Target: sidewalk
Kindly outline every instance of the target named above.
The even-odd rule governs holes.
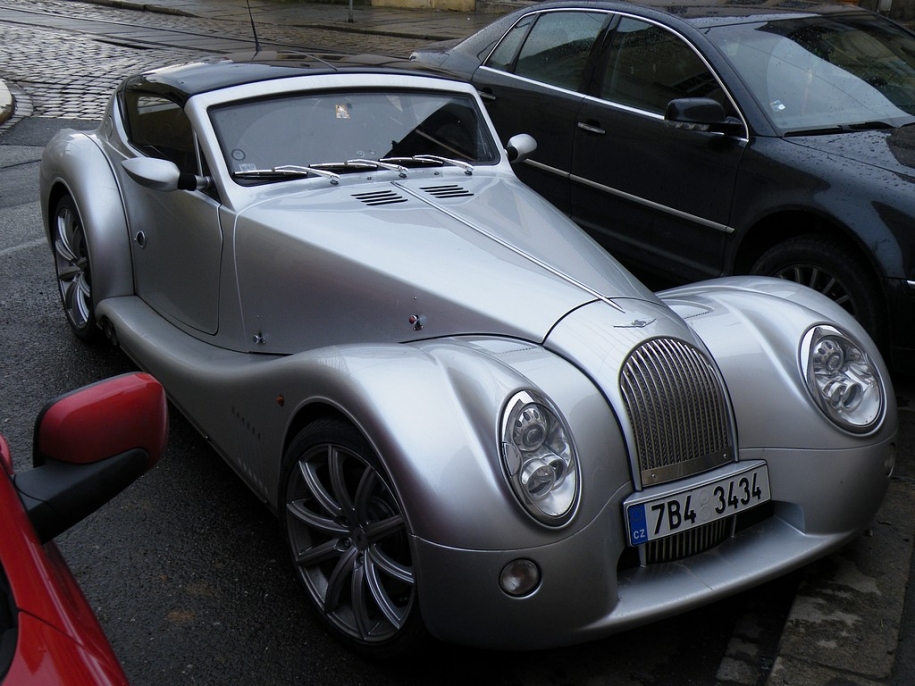
[[[303,1],[250,0],[251,12],[256,25],[275,25],[289,27],[318,28],[375,35],[415,38],[432,41],[465,37],[493,21],[502,12],[531,3],[522,0],[498,0],[489,4],[487,12],[461,12],[431,9],[408,9],[362,6],[354,6],[351,10],[348,4],[329,4]],[[118,8],[208,19],[248,22],[250,18],[245,0],[79,0],[84,2]],[[14,114],[15,102],[9,89],[0,78],[0,126]]]

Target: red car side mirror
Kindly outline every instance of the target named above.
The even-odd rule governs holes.
[[[162,386],[148,373],[130,373],[94,384],[64,395],[48,403],[36,419],[34,438],[33,469],[16,475],[15,484],[32,524],[43,542],[50,540],[98,509],[157,463],[166,445],[168,432],[167,402]]]

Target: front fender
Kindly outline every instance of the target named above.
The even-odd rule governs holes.
[[[665,291],[658,295],[691,326],[703,340],[715,359],[726,381],[735,411],[741,450],[792,448],[828,450],[875,444],[892,437],[897,429],[897,411],[890,375],[876,346],[858,322],[836,303],[815,291],[790,281],[766,277],[747,276],[712,280]],[[885,388],[885,419],[877,430],[865,436],[853,435],[838,428],[814,404],[808,391],[799,357],[801,339],[810,328],[821,324],[832,324],[853,337],[863,346],[875,363]]]
[[[40,196],[44,230],[53,251],[53,213],[58,200],[64,195],[70,195],[75,203],[84,227],[89,254],[93,301],[95,305],[108,297],[133,294],[133,276],[128,231],[121,193],[109,161],[99,146],[95,134],[66,130],[56,135],[45,148],[40,165]]]
[[[590,381],[569,363],[538,346],[500,339],[447,339],[407,345],[337,348],[338,357],[319,374],[307,372],[308,395],[300,403],[302,410],[315,403],[329,403],[354,422],[373,445],[394,484],[414,534],[427,541],[450,547],[497,550],[536,547],[573,535],[598,517],[610,500],[623,498],[632,490],[626,450],[617,421],[606,402]],[[517,501],[503,474],[499,438],[502,412],[508,399],[519,389],[534,389],[548,396],[564,415],[579,457],[582,491],[576,516],[565,527],[551,528],[535,522]],[[622,534],[610,546],[622,550]]]

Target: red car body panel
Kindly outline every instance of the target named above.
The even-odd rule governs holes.
[[[53,542],[43,545],[38,540],[10,478],[13,473],[11,456],[6,442],[0,435],[0,461],[3,465],[4,476],[0,478],[0,520],[3,530],[0,540],[0,559],[18,609],[18,639],[15,657],[2,683],[16,686],[34,684],[43,686],[128,684],[127,678],[91,608],[64,560]]]
[[[67,493],[70,482],[60,481],[53,471],[46,481],[32,479],[24,496],[22,479],[28,470],[15,474],[8,442],[0,436],[0,592],[5,576],[9,592],[0,593],[0,603],[8,598],[11,624],[4,607],[0,606],[0,638],[7,639],[15,632],[15,650],[8,664],[0,663],[0,681],[5,686],[103,686],[127,684],[128,680],[93,611],[53,540],[42,543],[42,535],[37,528],[34,503],[47,507],[39,498]],[[126,476],[113,472],[91,483],[88,489],[70,491],[81,504],[88,497],[94,510],[156,463],[166,444],[168,431],[167,406],[162,386],[149,374],[135,373],[100,382],[58,398],[44,407],[36,422],[32,476],[47,462],[81,466],[120,460],[127,453],[145,461]],[[63,520],[60,531],[87,514],[81,505],[71,509],[67,500],[52,500],[50,506]],[[44,539],[51,538],[46,529]]]

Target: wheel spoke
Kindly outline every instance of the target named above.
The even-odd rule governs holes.
[[[344,537],[348,534],[348,530],[334,519],[329,517],[322,516],[305,507],[303,501],[299,500],[287,504],[287,511],[300,522],[308,527],[315,529],[321,533],[331,537],[340,538]]]
[[[309,568],[340,557],[341,555],[339,544],[339,539],[332,539],[322,544],[310,547],[303,551],[297,551],[294,558],[296,564],[302,567]]]
[[[331,486],[339,504],[343,515],[353,522],[358,521],[356,509],[347,486],[345,469],[346,467],[347,457],[337,447],[331,447],[328,461],[328,465],[330,474]]]
[[[352,608],[357,631],[363,640],[367,640],[371,638],[373,629],[376,624],[371,618],[366,597],[367,591],[371,592],[366,577],[366,570],[364,566],[360,566],[354,570],[351,583]]]
[[[299,469],[307,487],[312,495],[322,508],[333,517],[339,517],[343,515],[343,509],[334,497],[325,488],[317,472],[318,468],[322,465],[316,461],[305,461],[303,460],[299,462]],[[328,455],[333,452],[333,448],[328,445],[327,450]]]
[[[68,243],[62,236],[54,242],[55,253],[67,264],[80,268],[78,258],[70,248]]]
[[[387,592],[381,580],[379,572],[379,568],[367,560],[365,575],[368,587],[376,604],[390,624],[399,629],[403,624],[409,611],[409,602],[406,606],[401,606],[394,602]]]
[[[359,481],[354,498],[354,507],[356,516],[358,521],[366,523],[370,522],[372,518],[370,506],[373,500],[376,485],[378,481],[377,473],[371,469],[366,469],[363,473]]]
[[[820,273],[818,269],[814,268],[810,268],[808,277],[806,285],[811,289],[818,290],[817,285],[819,278]],[[803,279],[799,278],[798,282],[803,284],[804,283]],[[798,267],[798,271],[800,274],[800,270]]]
[[[381,570],[387,575],[412,586],[414,582],[413,567],[400,563],[393,559],[378,546],[372,546],[369,550],[370,563],[373,569]]]
[[[340,607],[341,598],[347,586],[347,581],[355,574],[357,567],[358,551],[354,546],[343,552],[327,581],[327,585],[324,597],[324,611],[331,614]]]
[[[369,541],[376,542],[404,528],[404,522],[403,517],[399,514],[397,514],[379,521],[370,523],[365,526],[365,534]]]

